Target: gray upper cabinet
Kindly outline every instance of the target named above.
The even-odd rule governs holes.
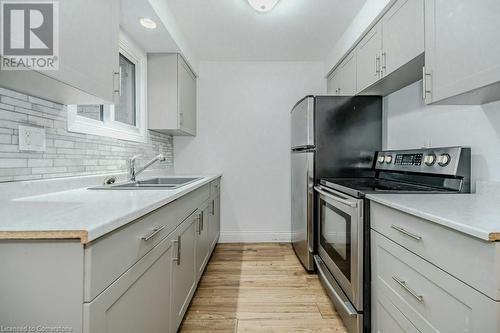
[[[357,91],[357,86],[356,82],[357,78],[356,71],[356,52],[351,52],[342,62],[339,67],[340,72],[340,76],[339,95],[344,96],[354,96]]]
[[[377,82],[381,77],[381,62],[382,40],[382,25],[380,21],[368,32],[358,45],[356,49],[357,75],[357,88],[358,92],[362,91]]]
[[[424,0],[400,0],[394,4],[388,12],[382,17],[383,43],[383,50],[381,60],[381,71],[382,76],[387,76],[403,66],[416,57],[424,52]]]
[[[180,54],[148,54],[148,107],[149,129],[160,132],[175,135],[196,135],[196,96],[197,92],[196,87],[196,76]]]
[[[340,83],[339,77],[340,79],[340,73],[338,69],[337,69],[331,73],[328,77],[327,82],[327,93],[331,95],[339,95]]]
[[[115,92],[118,84],[119,20],[120,11],[119,6],[119,0],[67,0],[59,2],[59,69],[54,71],[36,71],[32,70],[16,71],[2,71],[0,78],[0,86],[63,104],[110,104],[114,102]]]
[[[476,1],[460,0],[439,1],[435,0],[425,0],[425,69],[424,86],[426,103],[432,103],[439,102],[449,104],[481,104],[500,99],[500,45],[499,41],[500,21],[500,0],[480,0]]]
[[[134,333],[139,332],[162,333],[169,332],[171,277],[172,242],[170,238],[166,238],[145,256],[127,271],[116,281],[93,301],[84,305],[84,333]]]
[[[333,72],[329,76],[327,80],[327,90],[328,94],[334,95],[345,96],[354,96],[356,93],[356,52],[351,52]]]

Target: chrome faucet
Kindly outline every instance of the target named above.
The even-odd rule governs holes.
[[[142,167],[137,169],[135,163],[136,159],[137,159],[142,156],[140,155],[136,155],[129,159],[128,162],[128,176],[129,180],[135,182],[138,175],[144,171],[153,164],[158,161],[165,161],[166,159],[164,155],[160,154],[147,163]]]

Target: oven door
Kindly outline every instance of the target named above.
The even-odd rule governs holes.
[[[318,194],[319,249],[319,254],[324,263],[345,294],[357,311],[363,311],[363,214],[363,200],[354,198],[329,188],[318,186],[314,188]]]

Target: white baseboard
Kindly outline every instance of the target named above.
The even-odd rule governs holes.
[[[221,231],[219,241],[219,243],[246,243],[269,242],[285,242],[289,243],[291,240],[291,232],[272,232],[264,231],[260,232],[252,231],[244,232],[246,231],[238,232],[227,232]]]

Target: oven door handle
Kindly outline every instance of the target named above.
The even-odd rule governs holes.
[[[357,208],[358,205],[357,202],[353,202],[340,197],[330,192],[319,186],[315,186],[314,189],[319,193],[333,200],[353,208]]]

